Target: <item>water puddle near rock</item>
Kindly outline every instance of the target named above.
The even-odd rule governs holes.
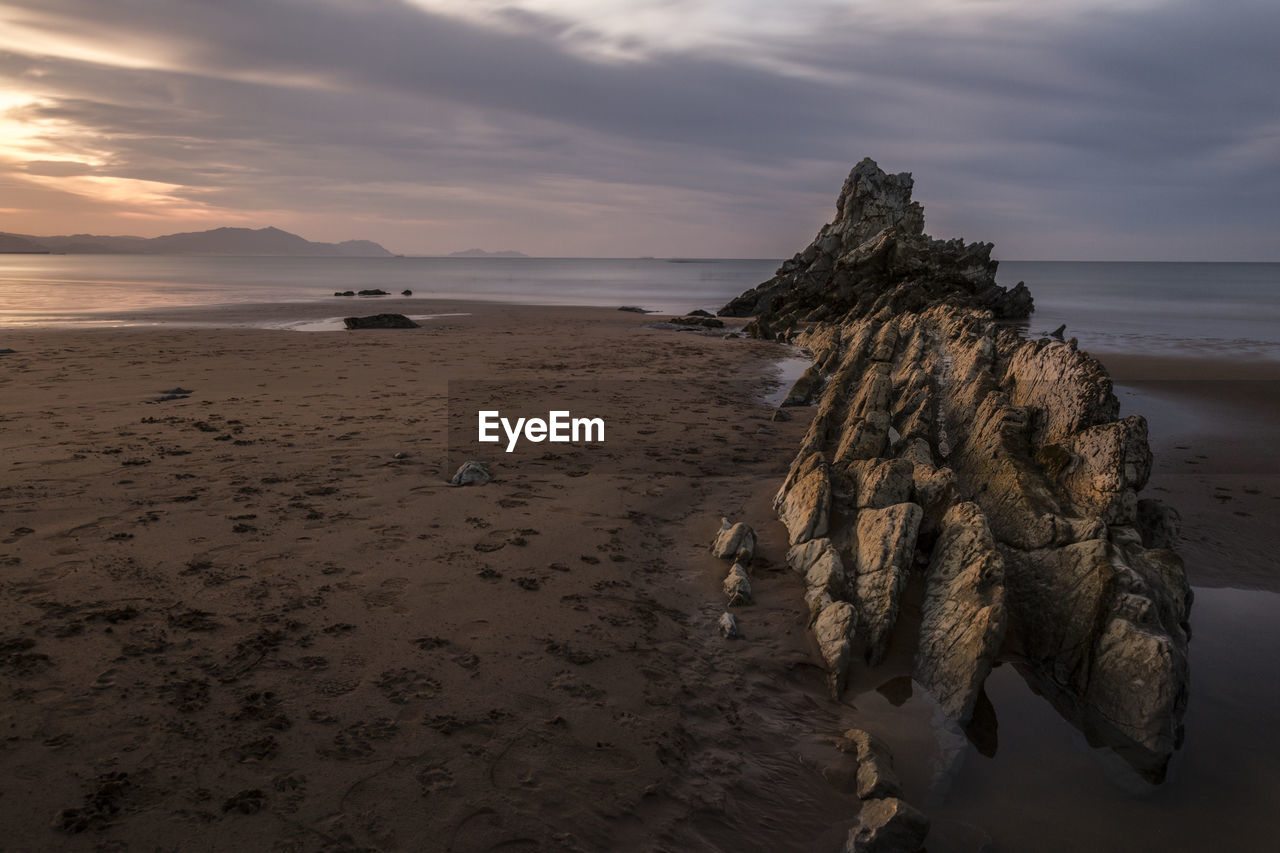
[[[775,376],[770,379],[771,384],[776,383],[771,391],[764,395],[762,399],[766,405],[777,407],[783,402],[792,386],[812,364],[812,358],[805,355],[801,349],[794,347],[786,347],[792,354],[779,360],[774,364],[773,369]]]
[[[996,716],[994,753],[988,758],[937,713],[928,695],[908,682],[897,696],[889,684],[856,696],[859,723],[889,740],[909,799],[924,808],[934,825],[927,844],[931,853],[974,853],[981,850],[1092,851],[1273,850],[1273,817],[1280,805],[1280,682],[1275,677],[1275,650],[1280,647],[1280,593],[1197,587],[1192,615],[1194,632],[1190,647],[1192,676],[1183,747],[1175,754],[1164,784],[1150,785],[1109,749],[1093,746],[1032,689],[1011,663],[997,666],[985,685]]]

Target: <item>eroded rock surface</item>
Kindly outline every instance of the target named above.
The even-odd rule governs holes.
[[[979,507],[970,501],[953,505],[944,517],[928,571],[919,640],[913,676],[930,690],[950,717],[967,724],[1006,630],[1004,562]]]
[[[857,620],[854,608],[848,602],[841,601],[831,603],[824,607],[815,621],[813,631],[822,655],[828,667],[828,685],[834,698],[839,698],[846,684],[852,645]]]
[[[852,747],[857,759],[858,767],[856,780],[857,794],[863,800],[902,796],[901,785],[893,769],[892,755],[888,747],[881,739],[861,729],[851,729],[845,732],[844,737]]]
[[[924,233],[923,209],[911,199],[911,175],[888,175],[867,159],[855,166],[840,193],[835,220],[770,280],[725,305],[722,316],[752,316],[747,333],[804,346],[814,363],[788,399],[794,403],[811,400],[815,414],[774,504],[791,537],[790,566],[803,575],[814,631],[838,696],[855,643],[874,665],[892,643],[904,590],[913,582],[923,587],[922,619],[914,650],[914,676],[961,725],[969,721],[1009,627],[1035,674],[1037,689],[1094,741],[1112,746],[1151,779],[1159,780],[1177,743],[1187,696],[1190,591],[1174,545],[1177,513],[1139,495],[1152,468],[1145,421],[1137,415],[1122,419],[1106,368],[1070,341],[1028,340],[1004,321],[1027,317],[1033,302],[1024,284],[1008,290],[996,284],[991,244],[934,240]],[[870,850],[895,818],[869,815],[855,844]]]
[[[922,848],[931,825],[925,815],[901,799],[894,796],[864,801],[858,824],[850,833],[845,849],[847,853],[914,853]]]

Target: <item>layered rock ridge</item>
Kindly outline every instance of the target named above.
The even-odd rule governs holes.
[[[1008,290],[996,284],[991,244],[933,240],[923,233],[923,210],[911,198],[911,175],[886,175],[869,159],[854,167],[839,196],[836,219],[769,281],[731,301],[721,314],[753,317],[752,333],[795,343],[809,350],[815,361],[788,401],[816,405],[813,419],[774,504],[791,537],[790,564],[804,579],[812,624],[837,697],[858,654],[871,666],[883,660],[893,643],[913,642],[913,676],[961,726],[973,719],[987,677],[999,656],[1026,663],[1038,690],[1095,743],[1110,746],[1152,781],[1159,781],[1178,742],[1187,698],[1190,589],[1169,533],[1177,514],[1154,501],[1137,499],[1152,468],[1144,418],[1123,417],[1104,366],[1070,342],[1025,339],[1008,321],[1027,317],[1033,304],[1024,284]],[[906,636],[899,615],[909,584],[923,585],[918,628]]]

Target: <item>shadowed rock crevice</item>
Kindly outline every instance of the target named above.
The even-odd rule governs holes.
[[[911,199],[911,175],[886,175],[869,159],[854,167],[839,195],[836,219],[771,279],[729,303],[720,314],[752,317],[750,333],[804,346],[814,358],[793,403],[811,399],[815,414],[774,503],[794,546],[787,562],[804,577],[812,621],[837,696],[858,653],[872,666],[888,652],[904,588],[916,574],[925,592],[912,674],[960,725],[968,724],[983,701],[982,686],[1002,648],[1024,655],[1039,690],[1095,743],[1111,746],[1150,780],[1159,781],[1178,742],[1187,696],[1190,592],[1180,558],[1167,547],[1176,533],[1176,514],[1154,501],[1137,499],[1152,467],[1144,418],[1122,418],[1106,368],[1071,342],[1025,339],[1008,321],[1028,317],[1033,300],[1023,283],[1010,290],[997,285],[991,244],[935,240],[924,234],[923,209]]]

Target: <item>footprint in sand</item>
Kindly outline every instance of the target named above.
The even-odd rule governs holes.
[[[451,789],[455,787],[454,776],[444,764],[432,764],[423,767],[415,773],[415,778],[421,787],[422,796],[427,796]]]
[[[437,694],[443,687],[439,681],[423,673],[407,668],[399,668],[383,672],[375,684],[387,699],[394,704],[405,704],[414,699],[429,698]]]
[[[367,607],[372,608],[388,607],[396,604],[403,595],[410,579],[402,577],[397,577],[384,580],[378,589],[361,594]]]
[[[538,788],[546,778],[567,776],[589,780],[594,775],[611,775],[636,769],[640,764],[629,751],[607,742],[582,743],[567,733],[549,736],[539,733],[527,732],[514,739],[496,758],[491,768],[491,776],[496,787],[509,790]]]
[[[12,544],[17,542],[24,537],[35,532],[32,528],[26,527],[18,527],[12,531],[9,538],[3,540],[4,544]]]

